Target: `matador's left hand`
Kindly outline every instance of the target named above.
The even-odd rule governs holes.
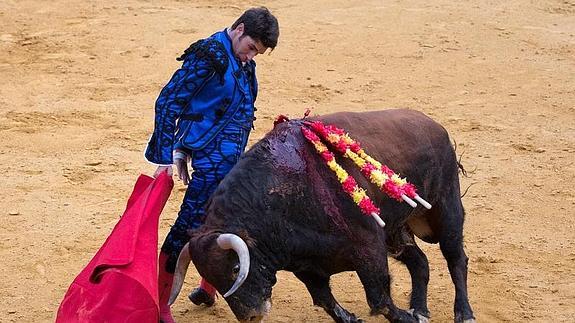
[[[190,180],[190,176],[188,166],[188,161],[190,157],[184,152],[180,150],[175,150],[174,153],[173,157],[174,163],[176,166],[178,176],[180,180],[182,180],[183,184],[187,186],[188,185]]]

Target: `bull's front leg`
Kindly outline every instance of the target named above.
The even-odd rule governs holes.
[[[353,314],[344,309],[335,299],[331,291],[329,284],[329,277],[325,277],[315,273],[305,271],[307,272],[298,272],[294,273],[296,277],[302,281],[306,286],[313,299],[314,305],[322,307],[336,322],[346,323],[363,322],[362,320],[358,318]]]
[[[382,254],[372,255],[362,254],[361,260],[356,267],[358,275],[364,288],[369,307],[370,306],[372,315],[382,314],[391,322],[410,322],[417,323],[418,321],[413,315],[404,310],[397,308],[393,303],[391,298],[390,283],[390,276],[388,270],[387,258],[384,251]]]

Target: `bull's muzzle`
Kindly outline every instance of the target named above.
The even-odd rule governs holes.
[[[264,322],[264,320],[269,314],[270,313],[272,304],[270,299],[268,299],[265,301],[259,306],[255,309],[250,310],[244,315],[240,318],[241,317],[236,317],[241,323],[254,322]]]

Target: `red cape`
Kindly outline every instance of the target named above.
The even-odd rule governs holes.
[[[59,308],[56,319],[56,323],[85,322],[146,322],[155,323],[159,322],[157,263],[158,225],[159,217],[174,185],[172,178],[164,172],[155,179],[144,175],[139,177],[127,204],[126,210],[105,242],[89,263],[75,279],[69,288]]]

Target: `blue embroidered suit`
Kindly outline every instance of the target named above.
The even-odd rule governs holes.
[[[188,240],[187,230],[199,227],[205,220],[204,205],[219,183],[231,169],[245,148],[254,118],[254,104],[257,94],[257,81],[255,75],[255,62],[251,61],[243,65],[234,56],[230,39],[225,30],[191,44],[180,59],[184,61],[181,68],[177,70],[170,81],[162,90],[156,102],[155,111],[155,128],[146,150],[145,157],[152,163],[168,165],[172,163],[172,150],[177,149],[185,150],[191,156],[193,173],[178,216],[162,247],[162,251],[169,254],[167,270],[173,273],[177,258],[183,246]]]

